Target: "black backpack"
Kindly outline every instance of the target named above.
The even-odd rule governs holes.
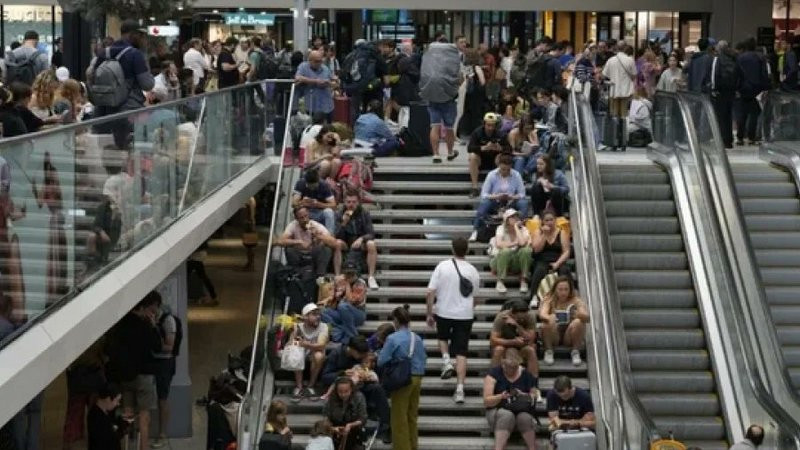
[[[12,58],[7,58],[6,63],[6,76],[7,84],[18,81],[31,86],[36,76],[35,65],[36,59],[43,54],[41,51],[37,50],[23,61],[17,61],[14,52],[11,52]]]
[[[732,92],[738,89],[739,85],[739,76],[737,63],[734,56],[722,52],[712,60],[711,69],[714,77],[712,91]],[[716,60],[716,68],[713,67]]]
[[[250,54],[257,53],[258,57],[255,74],[257,80],[275,79],[278,75],[279,67],[278,61],[274,57],[270,57],[264,52],[260,50],[252,50]]]
[[[341,74],[342,88],[347,94],[352,95],[365,91],[368,86],[375,78],[377,62],[372,48],[367,47],[359,47],[347,55],[341,67]]]
[[[164,322],[169,315],[174,319],[176,328],[175,337],[172,352],[173,357],[177,357],[179,354],[182,341],[183,337],[183,328],[181,320],[175,315],[170,313],[171,314],[163,313],[160,318],[158,325],[159,331],[163,340],[166,336],[166,333],[164,329]]]
[[[542,54],[527,65],[526,72],[526,80],[525,84],[527,89],[534,89],[539,88],[552,89],[554,81],[549,72],[549,62],[553,57],[549,54]]]

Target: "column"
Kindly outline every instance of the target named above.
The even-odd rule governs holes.
[[[309,38],[308,33],[308,0],[294,0],[293,25],[293,47],[295,51],[299,51],[305,54],[308,48],[308,42]]]
[[[170,416],[166,434],[170,438],[188,438],[192,436],[192,423],[193,401],[191,390],[191,380],[189,371],[188,326],[188,305],[186,267],[184,262],[176,268],[155,290],[161,294],[164,304],[168,305],[175,316],[180,319],[183,329],[183,337],[179,354],[176,359],[176,372],[173,378],[169,394]],[[151,414],[151,423],[155,431],[158,427],[158,412],[154,410]],[[158,436],[153,431],[152,436]]]
[[[710,22],[709,36],[719,40],[727,40],[732,47],[738,42],[749,36],[755,36],[759,27],[767,27],[772,26],[772,3],[765,1],[737,0],[712,0],[712,11]]]

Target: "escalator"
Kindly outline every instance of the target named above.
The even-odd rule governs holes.
[[[682,235],[669,175],[657,165],[644,161],[643,164],[629,165],[600,164],[600,174],[615,275],[634,388],[646,412],[661,432],[673,432],[676,438],[705,449],[728,449],[726,428],[691,273]]]
[[[742,210],[746,220],[747,230],[755,255],[773,322],[777,330],[778,339],[794,390],[800,390],[800,276],[800,202],[796,185],[790,173],[782,169],[754,159],[751,163],[733,165],[732,170]]]

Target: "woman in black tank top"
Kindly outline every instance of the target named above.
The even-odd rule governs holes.
[[[563,230],[556,226],[556,214],[551,210],[545,210],[542,215],[542,227],[535,232],[532,238],[532,243],[534,254],[534,266],[531,281],[531,288],[536,292],[542,279],[552,270],[560,275],[571,275],[565,265],[570,255],[570,235],[568,230]]]

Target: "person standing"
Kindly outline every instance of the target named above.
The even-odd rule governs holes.
[[[378,357],[377,366],[382,368],[392,361],[410,357],[410,369],[411,377],[409,385],[391,392],[391,418],[392,446],[393,450],[418,450],[418,432],[417,421],[422,379],[425,369],[427,357],[422,338],[409,329],[410,321],[409,305],[405,305],[394,309],[391,315],[396,331],[388,337]]]
[[[236,60],[234,59],[233,52],[238,43],[237,39],[233,37],[228,37],[223,45],[217,58],[217,65],[216,69],[218,73],[218,88],[221,89],[237,85],[239,82],[239,75],[238,66]]]
[[[429,137],[433,153],[433,163],[442,163],[439,153],[439,143],[441,136],[441,130],[444,126],[448,160],[453,160],[457,155],[454,149],[455,139],[454,127],[457,114],[457,106],[456,101],[462,78],[461,71],[460,54],[456,46],[447,42],[443,35],[438,40],[430,44],[422,58],[420,84],[420,97],[427,102],[431,126]]]
[[[336,85],[335,77],[329,68],[323,64],[324,56],[323,51],[315,51],[309,52],[308,61],[301,63],[296,72],[295,77],[295,81],[302,89],[302,97],[305,98],[305,105],[309,112],[317,119],[312,122],[317,123],[323,122],[328,124],[331,120],[331,116],[334,108],[333,95],[332,90]]]
[[[765,433],[763,427],[756,425],[752,425],[746,430],[745,439],[737,443],[730,447],[730,450],[749,450],[758,448],[763,442]]]
[[[737,58],[726,42],[722,40],[717,43],[716,53],[711,62],[709,78],[710,84],[707,89],[711,97],[711,102],[715,111],[722,140],[725,148],[729,149],[733,147],[733,104],[741,78],[741,70],[737,63]]]
[[[456,403],[465,403],[464,385],[467,368],[467,356],[474,315],[474,292],[480,284],[480,278],[477,269],[465,259],[469,246],[468,241],[462,237],[456,237],[451,242],[453,258],[440,262],[435,269],[428,284],[426,297],[428,326],[436,327],[439,346],[443,360],[441,379],[449,379],[455,374],[457,378],[457,385],[453,398]],[[461,289],[462,279],[467,280],[472,287],[469,293]],[[451,350],[456,359],[455,369],[451,361]]]
[[[761,112],[761,108],[757,97],[763,92],[769,89],[771,85],[767,61],[761,54],[756,51],[756,39],[750,38],[743,43],[744,52],[739,55],[737,62],[743,78],[738,91],[741,105],[737,120],[737,145],[744,145],[746,136],[749,145],[758,145],[758,122]]]
[[[601,74],[608,79],[611,86],[609,94],[610,100],[610,114],[615,122],[614,132],[618,138],[612,140],[615,144],[625,142],[624,138],[626,133],[624,128],[629,111],[631,100],[634,93],[635,81],[637,78],[637,71],[636,64],[632,56],[633,52],[632,47],[623,44],[615,56],[611,57],[606,63]]]
[[[39,39],[39,35],[36,31],[30,30],[25,32],[22,45],[17,48],[12,50],[7,56],[6,64],[7,66],[7,79],[8,83],[20,81],[30,85],[38,74],[50,68],[50,59],[46,53],[38,49]]]
[[[191,69],[193,74],[193,79],[196,93],[203,92],[205,84],[207,72],[211,72],[211,67],[208,61],[202,53],[203,47],[203,43],[199,38],[195,38],[189,41],[189,48],[183,56],[184,67]]]
[[[87,419],[88,437],[88,450],[121,450],[121,439],[125,432],[126,428],[121,420],[117,419],[114,413],[121,401],[121,393],[114,385],[108,385],[103,387],[98,391],[96,402],[89,410]]]

